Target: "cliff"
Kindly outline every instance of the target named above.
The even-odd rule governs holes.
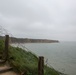
[[[10,37],[12,43],[58,43],[59,41],[58,40],[54,40],[42,39],[34,39],[24,38],[20,38]],[[0,36],[0,39],[4,39],[4,36]]]
[[[38,65],[39,59],[35,54],[31,52],[18,47],[15,47],[9,46],[8,54],[8,58],[6,59],[8,59],[6,63],[4,64],[8,65],[14,69],[12,70],[19,73],[19,75],[26,75],[27,72],[27,75],[38,75]],[[46,65],[45,64],[43,70],[44,68],[44,75],[66,75],[62,73],[57,71],[52,67],[50,67]],[[0,40],[0,50],[1,54],[4,53],[4,46],[3,48],[4,44],[4,41],[2,40]],[[0,75],[4,75],[2,74],[0,74]],[[1,67],[3,64],[2,62],[2,64]],[[13,73],[12,75],[14,75]]]

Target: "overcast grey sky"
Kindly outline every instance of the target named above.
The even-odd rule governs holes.
[[[31,38],[35,38],[52,39],[56,39],[62,41],[76,41],[76,0],[0,0],[0,25],[1,25],[6,29],[12,34],[14,34],[12,35],[18,37]]]

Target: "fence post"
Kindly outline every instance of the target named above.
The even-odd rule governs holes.
[[[5,38],[5,45],[4,54],[5,54],[4,57],[6,61],[8,57],[8,56],[9,44],[9,35],[6,35]]]
[[[44,57],[42,56],[39,57],[38,66],[38,75],[44,75]]]

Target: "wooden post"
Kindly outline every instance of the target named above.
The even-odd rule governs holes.
[[[42,56],[39,57],[38,68],[38,75],[44,75],[44,57]]]
[[[5,57],[5,60],[7,60],[8,56],[9,44],[9,35],[6,35],[5,38],[5,47],[4,52],[5,56],[4,54]]]

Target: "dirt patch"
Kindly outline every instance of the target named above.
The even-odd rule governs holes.
[[[1,73],[0,75],[20,75],[12,71],[8,71],[10,72]]]

